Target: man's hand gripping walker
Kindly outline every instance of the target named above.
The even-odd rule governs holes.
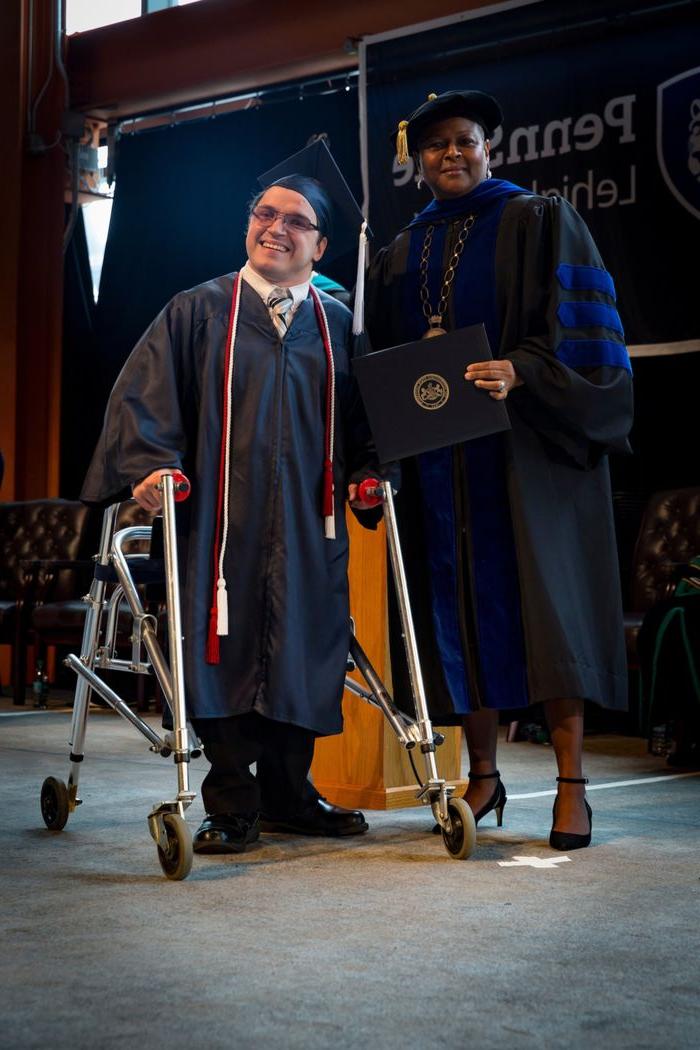
[[[350,678],[346,678],[346,689],[382,710],[401,744],[406,750],[420,788],[416,796],[423,804],[431,806],[447,851],[455,860],[470,856],[476,841],[476,826],[471,809],[463,799],[453,796],[454,786],[446,783],[438,774],[435,756],[436,747],[445,742],[442,734],[434,733],[428,711],[396,519],[391,482],[366,479],[358,487],[357,499],[369,506],[382,503],[392,569],[398,602],[402,633],[407,659],[412,694],[416,715],[415,721],[398,709],[356,638],[351,636],[350,654],[371,689],[370,693]],[[412,753],[415,748],[420,748],[425,764],[425,781],[418,775]]]

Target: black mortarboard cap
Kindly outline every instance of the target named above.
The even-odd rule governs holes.
[[[422,135],[431,124],[455,116],[460,116],[478,123],[483,128],[487,138],[492,137],[494,131],[502,122],[503,116],[500,104],[492,95],[476,90],[446,92],[439,95],[430,95],[427,100],[412,113],[408,119],[400,122],[398,130],[397,153],[401,161],[402,148],[401,137],[404,136],[403,145],[409,154],[417,150]],[[393,132],[392,139],[397,138],[397,132]]]
[[[363,215],[343,175],[335,161],[324,139],[321,137],[259,176],[257,180],[264,190],[281,179],[295,175],[309,177],[318,181],[330,199],[332,207],[332,221],[328,245],[324,257],[324,261],[339,257],[350,251],[357,252],[358,240],[363,220]],[[307,198],[318,215],[312,189]],[[300,187],[298,191],[307,197]]]

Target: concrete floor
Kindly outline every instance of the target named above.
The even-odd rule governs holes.
[[[586,737],[589,796],[594,815],[594,846],[565,856],[548,849],[554,767],[550,748],[526,743],[502,745],[498,761],[510,796],[502,830],[487,816],[472,858],[458,863],[447,856],[425,809],[369,813],[370,834],[340,841],[268,836],[241,858],[195,858],[191,876],[179,884],[163,879],[145,821],[152,804],[174,793],[174,766],[148,753],[145,741],[110,711],[91,714],[81,790],[84,803],[60,834],[44,829],[37,800],[45,775],[67,778],[68,711],[23,714],[0,701],[0,778],[4,801],[0,835],[2,951],[0,1048],[91,1048],[389,1048],[683,1048],[700,1046],[698,922],[700,901],[698,775],[679,775],[645,752],[642,740],[601,735]],[[187,814],[193,830],[203,815],[199,797]],[[192,765],[196,789],[207,766],[202,758]]]

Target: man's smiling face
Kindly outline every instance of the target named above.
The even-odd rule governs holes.
[[[255,206],[272,208],[280,213],[271,224],[263,224],[251,213],[246,239],[246,248],[249,260],[254,270],[271,283],[285,287],[301,284],[309,280],[314,264],[320,260],[324,253],[328,241],[316,230],[300,231],[283,222],[283,215],[301,215],[317,226],[317,218],[315,212],[305,197],[293,190],[274,185],[266,190]]]

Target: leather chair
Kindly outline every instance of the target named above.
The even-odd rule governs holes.
[[[641,524],[633,556],[629,605],[624,614],[625,636],[629,667],[635,670],[638,666],[636,643],[640,627],[647,611],[656,603],[670,597],[678,580],[679,568],[700,553],[700,486],[656,492],[649,499]]]
[[[700,552],[700,487],[659,491],[653,494],[646,503],[631,560],[629,592],[623,615],[628,668],[632,671],[638,671],[637,637],[646,612],[655,604],[671,595],[677,582],[679,568]],[[621,521],[625,530],[638,514],[638,496],[618,493],[615,500],[616,524],[619,538]],[[506,737],[509,742],[518,739],[519,721],[512,721]],[[621,567],[625,570],[630,562],[629,555],[621,559]],[[623,550],[629,549],[630,543],[623,543]]]
[[[14,704],[25,704],[27,642],[33,605],[48,595],[62,597],[72,593],[76,585],[73,563],[83,557],[90,538],[90,517],[88,508],[79,502],[60,499],[37,500],[0,503],[0,643],[12,646],[12,675]]]
[[[68,593],[47,593],[47,600],[35,602],[30,614],[28,628],[37,646],[38,654],[43,655],[47,646],[59,646],[68,647],[75,652],[80,652],[86,608],[82,595],[89,589],[93,573],[93,561],[76,564],[76,579],[80,579],[80,588],[75,587]],[[132,501],[123,502],[117,514],[116,530],[135,525],[151,525],[154,516]],[[119,643],[128,644],[132,620],[125,608],[119,615]],[[89,550],[89,557],[95,554],[98,548],[101,513],[93,510],[95,528],[91,530],[91,546]],[[144,707],[143,679],[138,677],[138,707]],[[147,543],[140,542],[129,549],[133,553],[147,550]],[[86,564],[89,572],[83,572]]]

